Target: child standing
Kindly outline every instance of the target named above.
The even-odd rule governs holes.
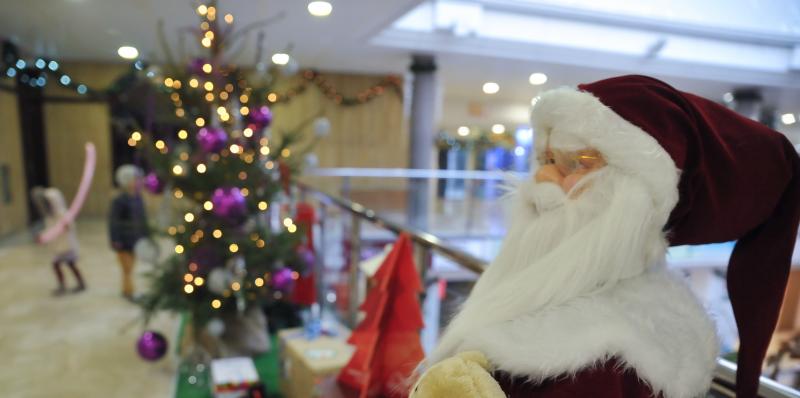
[[[52,265],[57,278],[58,286],[53,295],[63,295],[66,291],[63,272],[61,267],[65,264],[69,267],[77,282],[77,286],[72,291],[79,292],[86,289],[86,285],[76,264],[78,257],[78,251],[79,247],[74,226],[72,222],[65,224],[66,230],[47,243],[47,247],[55,253]],[[57,224],[67,211],[66,203],[62,193],[56,188],[50,188],[34,187],[31,192],[33,200],[44,220],[46,230]]]
[[[133,249],[138,239],[149,236],[144,204],[140,192],[140,182],[142,174],[141,170],[133,165],[123,165],[118,168],[115,174],[115,178],[121,192],[112,202],[109,219],[109,229],[111,245],[116,254],[122,270],[122,296],[132,301],[134,297],[133,271],[135,260]]]

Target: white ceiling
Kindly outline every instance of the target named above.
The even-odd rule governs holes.
[[[665,80],[679,88],[715,99],[734,88],[742,85],[763,87],[767,102],[784,111],[800,112],[800,76],[797,72],[748,74],[752,79],[741,79],[746,71],[676,62],[669,63],[616,54],[607,54],[579,49],[514,43],[495,39],[487,40],[477,37],[457,37],[441,32],[411,34],[392,29],[393,23],[422,4],[424,0],[331,0],[334,6],[331,16],[323,19],[312,17],[306,11],[306,0],[222,0],[217,14],[233,13],[237,27],[280,14],[284,17],[262,29],[267,37],[263,59],[293,44],[292,55],[304,66],[328,70],[370,73],[405,73],[410,61],[409,54],[419,51],[436,54],[446,103],[442,123],[447,127],[465,123],[466,106],[481,102],[487,110],[485,116],[466,121],[486,127],[494,123],[517,124],[527,119],[524,110],[539,90],[627,73],[646,73]],[[115,52],[120,45],[135,45],[146,59],[162,59],[156,28],[159,19],[163,19],[173,48],[177,48],[180,28],[197,26],[193,0],[0,0],[0,37],[12,37],[33,55],[44,54],[58,59],[120,62]],[[586,12],[571,7],[586,7],[584,0],[473,0],[488,8],[494,7],[518,14],[531,13],[531,17],[576,18],[586,23]],[[800,26],[798,7],[790,8],[773,24],[763,23],[752,26],[754,40],[793,40]],[[773,11],[788,4],[790,0],[736,0],[742,4],[756,5]],[[255,36],[245,42],[238,63],[255,64]],[[546,72],[549,78],[547,85],[534,87],[526,82],[531,72]],[[499,83],[502,90],[491,97],[481,92],[481,85],[489,80]],[[672,18],[682,23],[691,22],[691,9],[676,7]],[[659,0],[626,20],[649,17],[641,14],[663,6],[665,0]],[[196,40],[185,34],[185,48],[190,53],[197,48]],[[729,6],[733,0],[713,0],[717,7]],[[613,15],[609,19],[592,21],[599,23],[616,23]],[[747,25],[748,20],[745,16],[739,23]],[[601,11],[613,14],[613,7]],[[697,2],[680,0],[679,4]]]

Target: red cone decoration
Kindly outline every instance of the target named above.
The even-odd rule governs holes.
[[[409,388],[407,381],[415,368],[424,357],[419,333],[423,323],[418,296],[423,289],[414,263],[412,245],[408,235],[402,234],[395,243],[393,248],[373,278],[372,287],[360,308],[367,315],[353,332],[348,341],[357,347],[354,355],[338,376],[338,380],[342,385],[359,391],[362,398],[374,396],[389,397],[407,397]]]

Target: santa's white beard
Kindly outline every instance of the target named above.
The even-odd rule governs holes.
[[[478,281],[462,309],[451,322],[436,348],[427,359],[426,365],[430,365],[457,353],[463,337],[489,325],[493,326],[560,305],[575,297],[587,295],[614,285],[621,280],[641,274],[651,266],[663,260],[667,245],[662,229],[668,214],[658,214],[651,196],[643,183],[610,167],[606,167],[587,176],[571,191],[573,198],[563,193],[557,185],[550,183],[521,182],[511,197],[512,204],[511,225],[498,255]]]

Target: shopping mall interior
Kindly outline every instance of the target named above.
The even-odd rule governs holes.
[[[794,249],[800,209],[800,101],[800,3],[796,0],[327,0],[74,0],[0,1],[0,353],[0,397],[288,397],[800,397],[800,249]]]

